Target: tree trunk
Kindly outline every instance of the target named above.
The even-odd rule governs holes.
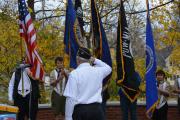
[[[35,21],[35,17],[34,4],[34,0],[28,0],[27,3],[28,3],[28,7],[33,11],[31,12],[30,13],[33,21],[34,19]]]

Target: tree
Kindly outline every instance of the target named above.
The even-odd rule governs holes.
[[[31,12],[30,11],[32,19],[35,20],[35,15],[34,4],[34,0],[28,0],[27,3],[29,8]]]
[[[158,50],[160,49],[173,47],[172,53],[171,53],[170,57],[170,61],[174,63],[174,67],[179,70],[180,70],[179,61],[180,56],[178,50],[180,49],[179,44],[180,46],[180,23],[179,19],[180,11],[180,2],[177,0],[176,0],[170,4],[161,7],[156,9],[157,10],[152,11],[152,21],[154,29],[154,36],[156,44],[156,49]],[[163,2],[163,0],[160,0],[159,3],[160,4],[164,3]]]
[[[20,43],[20,38],[18,32],[18,26],[15,19],[14,19],[5,13],[4,12],[0,13],[0,49],[0,85],[1,91],[0,96],[6,96],[8,95],[3,93],[7,93],[8,84],[13,70],[17,64],[21,59],[20,54],[20,47],[19,49]],[[17,57],[18,56],[20,57]],[[5,92],[2,92],[3,91]]]

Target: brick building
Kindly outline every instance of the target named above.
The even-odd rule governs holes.
[[[121,111],[119,102],[108,102],[107,107],[107,120],[121,120]],[[38,115],[38,120],[54,120],[54,117],[53,112],[50,107],[49,105],[40,105]],[[177,102],[175,101],[171,102],[168,102],[169,106],[168,115],[168,120],[180,120],[180,114],[178,114],[177,107]],[[143,102],[139,103],[138,101],[137,115],[138,113],[138,120],[148,120],[145,114],[146,110],[145,103]],[[64,120],[61,118],[59,118],[59,120]]]

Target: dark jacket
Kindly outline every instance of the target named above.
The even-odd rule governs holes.
[[[18,93],[18,86],[20,81],[21,75],[21,69],[19,68],[20,69],[16,69],[15,74],[15,79],[13,91],[13,97],[14,101],[16,101]],[[36,99],[40,98],[39,86],[39,82],[40,81],[36,80],[33,79],[29,76],[31,83],[32,87],[32,91],[31,94],[34,99]]]

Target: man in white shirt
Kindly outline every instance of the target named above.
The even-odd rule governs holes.
[[[63,59],[63,57],[56,57],[55,62],[56,67],[50,74],[50,83],[53,88],[52,94],[51,97],[51,104],[55,114],[55,119],[59,119],[57,118],[61,115],[64,116],[65,114],[65,96],[64,98],[63,94],[67,80],[68,76],[68,72],[65,68],[64,70]]]
[[[65,119],[68,120],[104,120],[105,118],[101,104],[102,102],[102,97],[101,92],[102,94],[102,89],[103,79],[111,73],[112,69],[110,66],[98,59],[92,58],[90,52],[87,48],[84,48],[80,47],[78,51],[76,59],[77,61],[78,67],[70,73],[66,87],[64,92],[64,96],[66,96],[66,100]],[[91,66],[89,62],[90,60],[94,65],[95,66]]]
[[[20,64],[20,66],[16,68],[16,70],[13,74],[9,83],[8,93],[9,101],[14,103],[15,106],[18,106],[19,110],[18,114],[17,115],[17,120],[24,120],[25,118],[25,116],[31,119],[32,120],[36,120],[36,118],[38,107],[38,98],[40,97],[39,90],[39,84],[38,80],[36,80],[32,79],[29,75],[30,75],[30,71],[28,67],[30,67],[30,65],[28,64]],[[30,106],[34,105],[33,106],[33,107]]]

